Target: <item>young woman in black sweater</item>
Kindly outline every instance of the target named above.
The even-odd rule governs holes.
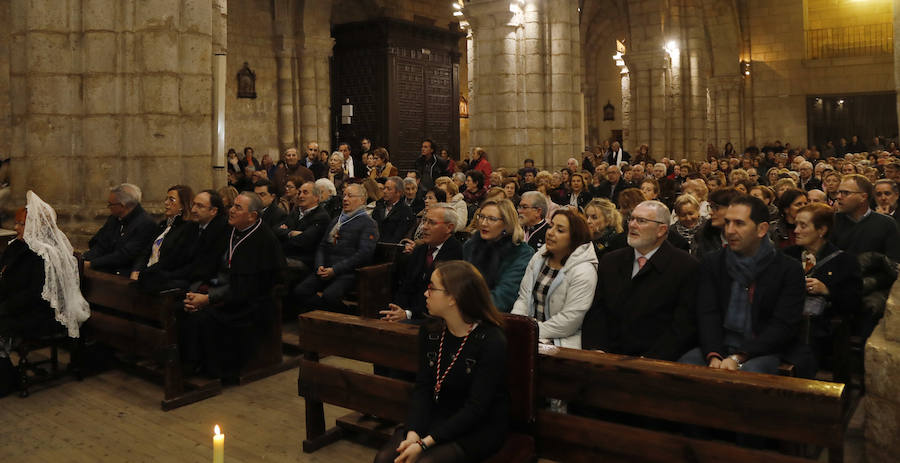
[[[390,441],[376,456],[375,463],[475,462],[484,460],[500,449],[506,437],[508,425],[509,401],[506,389],[506,342],[500,314],[494,306],[486,283],[475,266],[463,261],[449,261],[436,266],[426,292],[428,313],[436,320],[420,328],[419,341],[421,357],[406,426],[398,430]]]

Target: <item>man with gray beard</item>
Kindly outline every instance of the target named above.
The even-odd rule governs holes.
[[[667,241],[671,219],[668,208],[659,201],[643,201],[633,211],[628,226],[627,247],[610,252],[603,257],[598,266],[598,283],[593,304],[583,322],[582,348],[600,350],[604,352],[669,360],[675,360],[695,344],[695,319],[693,309],[696,297],[696,277],[699,262],[686,252],[678,249]]]

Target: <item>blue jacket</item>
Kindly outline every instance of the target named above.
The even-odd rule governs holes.
[[[507,313],[511,311],[518,295],[519,287],[534,250],[526,243],[513,244],[509,238],[502,238],[496,242],[488,242],[484,240],[477,233],[465,242],[463,249],[463,256],[465,260],[475,265],[484,277],[488,284],[494,304],[499,311]]]
[[[343,214],[335,218],[329,223],[315,257],[315,267],[332,267],[336,276],[352,272],[357,268],[370,264],[374,255],[379,236],[377,226],[374,220],[365,212],[365,208],[361,208],[350,214],[348,219],[344,221],[336,235],[336,242],[332,243],[332,231],[342,218]]]

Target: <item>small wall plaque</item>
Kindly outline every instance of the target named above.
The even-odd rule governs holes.
[[[254,99],[258,96],[255,91],[255,86],[256,74],[249,67],[248,63],[246,61],[243,67],[237,74],[238,86],[238,91],[237,98],[249,98]]]

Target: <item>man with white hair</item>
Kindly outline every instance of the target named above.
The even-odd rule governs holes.
[[[696,277],[699,263],[685,251],[677,249],[667,241],[671,219],[668,208],[660,201],[644,201],[633,210],[628,225],[628,247],[609,252],[601,260],[598,267],[598,282],[592,307],[584,319],[582,337],[583,348],[600,350],[604,352],[669,360],[675,360],[695,344],[695,319],[693,309],[696,298]]]
[[[423,322],[426,317],[426,299],[424,294],[430,281],[431,275],[438,262],[463,259],[462,245],[453,235],[457,218],[455,208],[447,203],[437,203],[427,209],[423,224],[422,243],[413,250],[399,275],[401,275],[398,288],[394,295],[393,301],[386,310],[380,312],[384,320],[392,321],[414,320],[416,322]]]
[[[323,238],[316,252],[314,263],[314,272],[293,289],[294,298],[301,306],[301,310],[327,309],[336,312],[347,312],[342,299],[356,283],[356,269],[369,264],[374,255],[379,236],[377,224],[366,212],[366,189],[360,184],[348,184],[344,191],[341,214],[333,219],[327,227]],[[316,295],[321,290],[321,296]]]
[[[111,214],[105,223],[89,242],[90,249],[84,254],[85,266],[100,271],[128,276],[136,258],[151,242],[155,237],[157,228],[154,221],[140,205],[142,194],[140,188],[130,183],[123,183],[110,190],[107,206]]]
[[[580,171],[578,161],[574,158],[569,158],[567,161],[567,167],[572,173],[576,173]]]
[[[802,190],[809,191],[815,189],[822,189],[822,183],[820,179],[816,178],[813,174],[813,166],[811,162],[807,161],[802,161],[799,165],[799,185]]]

